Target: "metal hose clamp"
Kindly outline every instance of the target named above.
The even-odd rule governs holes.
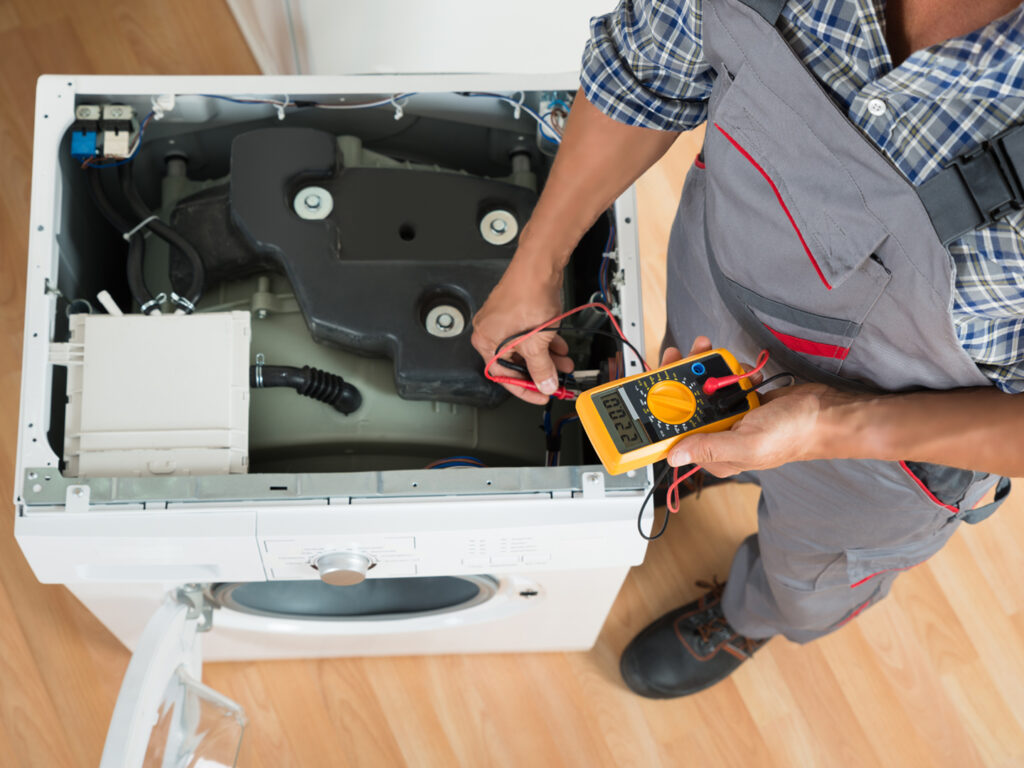
[[[195,311],[195,305],[191,301],[184,297],[179,295],[175,292],[171,292],[170,297],[172,302],[185,310],[189,315]]]
[[[263,378],[262,371],[265,361],[265,357],[263,353],[257,353],[255,360],[256,360],[254,373],[255,385],[256,388],[263,388]]]
[[[148,314],[153,310],[157,308],[167,300],[167,297],[165,293],[161,292],[140,306],[140,311],[144,314]]]

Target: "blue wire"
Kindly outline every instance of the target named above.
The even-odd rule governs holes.
[[[502,101],[525,112],[533,118],[541,128],[542,133],[547,132],[549,135],[545,137],[556,144],[561,144],[561,138],[550,124],[545,121],[543,117],[530,107],[510,97],[495,93],[481,92],[459,92],[461,96],[472,98],[490,98]]]
[[[579,416],[573,416],[563,420],[557,425],[556,436],[561,436],[561,431],[565,424],[571,423],[579,420]]]
[[[555,99],[548,104],[553,109],[556,105],[561,106],[566,113],[570,113],[570,106],[560,99]]]
[[[466,455],[459,456],[447,457],[438,461],[431,469],[439,469],[459,466],[468,467],[475,467],[480,468],[486,466],[482,461],[474,457]]]
[[[244,99],[214,94],[201,93],[203,94],[196,94],[201,97],[229,102],[233,103],[250,105],[253,104],[261,104],[282,103],[284,102],[273,102],[269,100],[253,99]]]
[[[610,221],[609,234],[603,252],[603,256],[599,270],[599,289],[605,305],[610,305],[610,297],[608,296],[607,281],[607,270],[610,263],[610,255],[616,231],[614,221]]]
[[[135,145],[131,153],[126,157],[116,162],[97,165],[91,164],[85,167],[98,169],[118,167],[131,161],[137,154],[141,147],[143,135],[146,127],[154,112],[150,111],[140,125],[139,135],[136,140]]]

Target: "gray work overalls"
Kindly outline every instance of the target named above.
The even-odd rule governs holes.
[[[699,333],[751,362],[765,346],[772,352],[769,374],[786,369],[806,380],[892,392],[992,385],[958,344],[951,317],[954,266],[917,191],[846,117],[787,45],[775,25],[782,3],[777,0],[706,0],[703,5],[704,56],[717,75],[710,101],[703,157],[688,174],[669,246],[667,291],[669,335],[686,346]],[[937,553],[963,520],[989,513],[971,509],[998,480],[1001,499],[1009,485],[995,476],[931,465],[861,460],[824,460],[798,463],[745,475],[761,486],[757,534],[745,539],[735,556],[722,602],[726,617],[739,633],[755,638],[781,634],[802,643],[832,631],[887,594],[897,574]]]

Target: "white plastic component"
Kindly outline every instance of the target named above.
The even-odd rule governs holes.
[[[104,290],[97,293],[97,298],[99,302],[110,315],[121,316],[124,314],[108,291]]]
[[[247,469],[250,315],[244,312],[191,315],[144,316],[72,315],[70,350],[82,349],[80,355],[56,355],[54,362],[69,364],[64,452],[68,476],[84,477],[246,473]]]
[[[80,104],[76,107],[75,112],[76,119],[84,121],[98,121],[101,117],[102,111],[99,105]]]
[[[124,104],[108,104],[103,106],[103,111],[102,116],[103,120],[126,121],[131,121],[134,117],[134,110],[130,105]]]
[[[108,130],[103,132],[103,156],[110,158],[124,158],[128,156],[130,152],[131,138],[131,132],[123,130],[120,131]]]
[[[166,93],[151,98],[151,102],[154,119],[159,120],[163,119],[165,114],[174,110],[176,102],[175,94],[171,93]]]
[[[134,109],[128,104],[107,104],[102,107],[102,119],[104,123],[102,152],[104,157],[113,158],[125,158],[130,154],[134,125],[133,121],[135,114]],[[114,129],[109,126],[111,121],[128,122],[131,127]]]

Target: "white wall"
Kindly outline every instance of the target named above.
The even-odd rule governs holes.
[[[590,17],[614,8],[615,0],[519,0],[501,3],[485,0],[227,0],[262,69],[267,74],[296,73],[296,65],[306,74],[442,73],[549,73],[578,71]],[[293,29],[287,28],[290,13]],[[296,50],[290,46],[294,37]]]

